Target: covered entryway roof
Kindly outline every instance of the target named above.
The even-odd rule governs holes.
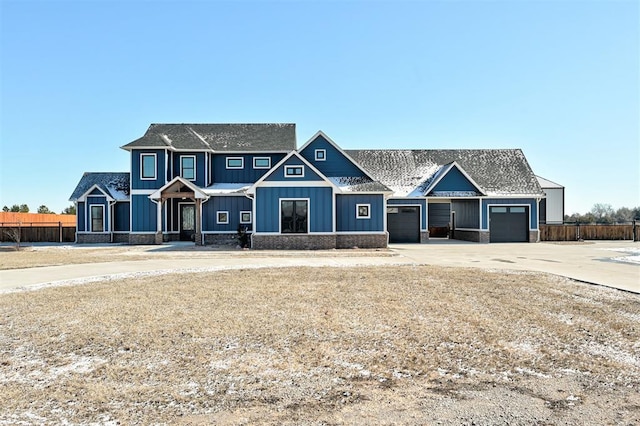
[[[177,177],[150,195],[149,198],[153,200],[162,200],[164,201],[171,198],[190,198],[196,200],[206,200],[210,197],[202,191],[199,187],[181,177]]]

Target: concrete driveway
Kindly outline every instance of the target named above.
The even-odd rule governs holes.
[[[305,266],[354,266],[420,264],[459,267],[477,267],[487,269],[503,269],[537,271],[555,274],[582,281],[640,293],[640,264],[620,262],[615,259],[635,254],[636,260],[640,254],[640,243],[627,241],[568,244],[541,243],[535,244],[481,244],[444,240],[432,240],[426,244],[390,244],[390,253],[354,252],[347,250],[324,251],[315,255],[310,252],[281,252],[258,251],[240,252],[236,250],[200,252],[196,249],[193,257],[174,262],[168,261],[166,257],[148,260],[53,266],[0,271],[0,290],[47,285],[82,283],[94,281],[178,272],[184,273],[246,268]],[[151,253],[158,250],[156,245],[144,249]],[[173,248],[167,245],[169,251]]]
[[[457,267],[473,267],[535,271],[550,273],[589,283],[597,284],[633,292],[640,293],[640,242],[622,241],[614,241],[575,243],[544,243],[528,244],[518,243],[482,244],[445,240],[432,240],[427,244],[418,245],[412,244],[396,244],[389,246],[399,255],[412,259],[419,263]]]

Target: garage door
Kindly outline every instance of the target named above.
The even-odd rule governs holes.
[[[490,242],[528,242],[529,238],[529,234],[528,207],[518,206],[511,207],[501,206],[490,207]]]
[[[420,243],[420,211],[419,207],[393,207],[391,206],[387,208],[387,223],[390,243]]]

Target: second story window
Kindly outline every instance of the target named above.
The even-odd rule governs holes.
[[[304,166],[300,165],[298,166],[285,166],[284,175],[286,177],[304,177]]]
[[[315,152],[315,160],[318,161],[325,161],[326,159],[326,150],[324,149],[316,149]]]
[[[140,159],[141,166],[140,167],[140,176],[141,180],[156,180],[156,154],[141,154]]]
[[[180,161],[180,169],[181,167],[180,176],[185,179],[193,181],[196,180],[196,161],[195,156],[181,156]]]
[[[254,157],[253,160],[253,168],[256,169],[269,169],[271,166],[271,158],[269,157]]]
[[[226,168],[229,169],[243,169],[244,167],[244,158],[242,157],[227,157],[226,160]]]

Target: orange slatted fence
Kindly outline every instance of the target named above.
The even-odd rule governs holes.
[[[49,214],[29,213],[5,212],[0,212],[0,223],[9,223],[14,224],[21,223],[27,226],[30,224],[41,226],[56,226],[56,228],[60,222],[64,226],[76,226],[76,215]]]

